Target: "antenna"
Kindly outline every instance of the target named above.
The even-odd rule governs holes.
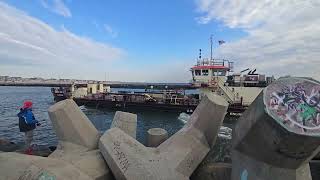
[[[211,52],[210,50],[211,53],[210,60],[212,60],[212,51],[213,39],[213,35],[211,35],[210,38],[210,48]]]

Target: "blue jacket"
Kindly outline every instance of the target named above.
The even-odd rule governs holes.
[[[19,128],[21,132],[26,132],[35,129],[38,122],[35,118],[33,113],[31,109],[20,109],[20,111],[17,115],[19,118]]]

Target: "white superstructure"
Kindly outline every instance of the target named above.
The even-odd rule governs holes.
[[[265,75],[257,74],[256,75],[255,70],[248,73],[244,75],[244,72],[250,70],[248,69],[240,73],[236,73],[230,74],[233,70],[233,63],[227,60],[221,59],[198,59],[196,65],[191,68],[192,76],[192,82],[194,86],[200,88],[200,95],[215,93],[222,96],[231,104],[239,104],[245,106],[250,105],[253,101],[268,83],[272,82],[273,78],[269,77],[266,78]]]

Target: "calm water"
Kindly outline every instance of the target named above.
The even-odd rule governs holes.
[[[49,88],[45,87],[10,87],[0,86],[0,138],[4,138],[17,143],[23,143],[23,133],[19,133],[17,113],[25,100],[33,100],[33,111],[37,120],[41,122],[41,126],[35,130],[34,143],[41,145],[57,145],[57,139],[55,133],[52,129],[52,126],[47,113],[47,109],[54,104],[53,97]],[[145,143],[145,135],[147,130],[151,128],[158,127],[166,129],[170,135],[171,135],[178,131],[184,124],[183,122],[178,119],[179,113],[150,112],[146,112],[138,111],[140,112],[135,112],[138,116],[137,138],[141,143]],[[107,109],[94,109],[84,108],[83,112],[85,113],[99,131],[102,133],[110,127],[115,111]]]

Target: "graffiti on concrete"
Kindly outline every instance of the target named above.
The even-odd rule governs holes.
[[[248,171],[245,169],[244,169],[241,174],[241,178],[239,179],[243,180],[247,180],[248,178]]]
[[[115,141],[113,144],[114,154],[117,158],[118,162],[120,165],[121,170],[125,173],[128,169],[130,167],[130,163],[127,157],[127,155],[123,152],[121,150],[120,144],[122,144],[118,141]]]
[[[269,111],[280,118],[282,124],[298,133],[308,133],[313,134],[315,133],[320,134],[320,85],[313,83],[309,81],[302,81],[304,82],[287,83],[278,84],[272,85],[276,87],[268,87],[267,94],[267,107]]]
[[[54,175],[52,176],[48,174],[48,173],[44,171],[44,172],[41,173],[38,179],[39,180],[56,180],[56,177]]]

